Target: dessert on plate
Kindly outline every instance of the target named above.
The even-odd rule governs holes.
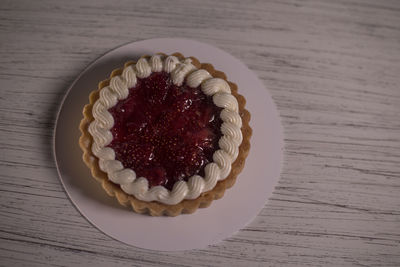
[[[135,212],[158,216],[163,215],[174,216],[184,213],[193,213],[197,208],[209,206],[213,200],[221,198],[227,188],[232,186],[243,167],[250,148],[249,142],[252,130],[249,125],[250,113],[246,110],[244,97],[238,94],[236,85],[228,80],[223,72],[215,70],[211,64],[202,64],[195,57],[186,58],[178,53],[169,56],[161,53],[150,56],[143,56],[136,62],[126,62],[123,68],[114,70],[108,79],[99,83],[98,88],[89,95],[89,103],[84,107],[82,120],[80,124],[81,136],[78,142],[83,151],[83,160],[90,169],[93,176],[110,196],[115,196],[120,204],[132,207]]]

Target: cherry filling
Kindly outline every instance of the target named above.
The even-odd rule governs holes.
[[[196,174],[204,176],[204,168],[212,159],[213,153],[219,148],[218,141],[222,135],[220,128],[222,121],[219,116],[221,109],[214,105],[211,97],[207,96],[202,92],[200,87],[192,88],[186,85],[178,86],[173,84],[169,74],[163,72],[153,73],[148,77],[143,79],[138,79],[135,87],[130,89],[128,97],[109,109],[115,123],[111,131],[114,137],[109,146],[115,150],[117,160],[121,161],[124,167],[133,169],[138,177],[144,177],[148,179],[150,186],[162,185],[171,190],[176,181],[185,180]]]

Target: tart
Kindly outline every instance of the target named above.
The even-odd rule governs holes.
[[[178,53],[168,56],[162,53],[151,56],[143,56],[136,62],[132,61],[125,63],[124,67],[113,71],[108,79],[99,83],[98,88],[89,95],[89,103],[84,107],[82,120],[80,126],[81,135],[79,143],[83,153],[83,160],[90,169],[93,177],[100,182],[107,194],[115,197],[122,206],[131,206],[136,213],[147,213],[153,216],[169,215],[174,216],[184,213],[193,213],[197,208],[209,206],[213,200],[221,198],[227,188],[233,186],[237,176],[243,168],[250,148],[251,129],[249,125],[250,114],[245,108],[245,98],[237,93],[237,86],[228,80],[223,72],[215,70],[211,64],[202,64],[194,57],[186,58]]]

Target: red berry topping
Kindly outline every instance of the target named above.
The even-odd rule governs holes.
[[[127,168],[132,168],[136,173],[138,177],[144,177],[148,179],[150,186],[162,185],[170,189],[178,180],[186,180],[196,174],[204,175],[204,168],[207,163],[211,162],[213,153],[219,148],[218,141],[222,135],[220,129],[222,122],[219,116],[221,109],[214,105],[211,97],[205,95],[200,88],[191,88],[186,85],[178,86],[173,84],[169,74],[164,72],[152,73],[148,78],[138,79],[136,87],[130,89],[128,97],[109,110],[116,122],[111,130],[114,138],[109,147],[113,148],[116,153],[116,158]]]

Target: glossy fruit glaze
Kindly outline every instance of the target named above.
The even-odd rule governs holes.
[[[176,181],[185,180],[196,174],[204,175],[204,168],[212,159],[213,153],[219,148],[218,141],[222,135],[220,129],[222,121],[219,116],[221,109],[214,105],[211,97],[206,96],[199,88],[191,88],[186,85],[178,86],[173,84],[169,74],[163,72],[153,73],[148,77],[143,79],[138,79],[136,86],[130,89],[128,98],[120,101],[109,111],[114,118],[114,125],[111,131],[114,138],[109,146],[115,150],[117,159],[122,162],[125,168],[132,168],[136,173],[137,177],[144,177],[148,179],[150,186],[162,185],[171,190]]]

